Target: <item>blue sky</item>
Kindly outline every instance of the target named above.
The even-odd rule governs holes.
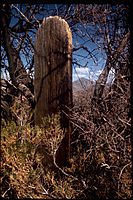
[[[105,65],[106,59],[106,57],[103,52],[102,52],[101,56],[98,52],[97,59],[96,63],[94,63],[94,60],[88,57],[85,51],[81,49],[82,50],[77,51],[73,53],[73,61],[75,60],[80,64],[84,66],[85,65],[87,66],[85,67],[80,67],[76,65],[71,66],[73,67],[72,73],[73,71],[72,77],[72,81],[74,81],[80,78],[86,78],[90,80],[96,81],[98,78],[98,77],[102,71]],[[75,46],[75,44],[78,48],[80,45],[80,44],[84,43],[84,44],[91,52],[95,47],[93,43],[89,43],[87,42],[88,38],[79,38],[73,34],[73,46]],[[21,57],[24,64],[25,65],[26,65],[26,61],[23,56]],[[12,24],[16,23],[16,19],[12,19],[11,25]],[[110,77],[113,77],[114,73],[114,72],[111,71],[110,73]],[[31,33],[30,35],[33,39],[34,42],[33,34]],[[86,59],[85,57],[81,58],[83,57],[81,56],[86,56]],[[54,5],[49,4],[49,5],[54,6]],[[79,54],[80,56],[76,55]],[[44,17],[43,15],[42,17]]]
[[[73,82],[79,79],[80,78],[85,78],[90,80],[91,81],[96,81],[101,73],[105,65],[106,61],[107,60],[102,59],[100,60],[99,61],[97,64],[92,63],[94,64],[92,66],[91,62],[87,64],[89,65],[88,66],[84,68],[82,67],[74,67],[73,65],[73,73],[72,80]],[[109,74],[107,82],[112,82],[114,78],[115,72],[112,68]]]
[[[85,67],[81,67],[77,65],[73,65],[73,72],[72,81],[75,81],[79,79],[80,78],[84,78],[88,79],[92,81],[96,81],[104,68],[106,63],[106,55],[103,50],[101,53],[100,51],[96,50],[96,59],[94,60],[91,58],[90,57],[85,51],[81,49],[78,54],[78,52],[73,52],[73,62],[76,59],[77,62],[83,66],[87,66]],[[89,42],[86,42],[85,45],[90,51],[90,52],[94,50],[92,49],[96,49],[96,47],[93,43]],[[111,70],[109,74],[108,80],[107,80],[108,82],[112,80],[114,76],[114,71]],[[79,42],[78,43],[79,47],[82,43],[83,42],[79,39],[76,39],[76,41],[73,37],[73,46],[75,46],[75,43]],[[81,58],[80,56],[77,56],[77,54],[81,55]],[[85,57],[82,58],[82,56],[83,56]]]

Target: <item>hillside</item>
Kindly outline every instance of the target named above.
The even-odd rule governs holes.
[[[84,78],[81,78],[73,82],[73,93],[82,92],[80,91],[85,91],[88,90],[86,91],[90,90],[89,91],[93,89],[95,84],[95,82],[89,80]]]

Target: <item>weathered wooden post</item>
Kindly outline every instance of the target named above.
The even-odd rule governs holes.
[[[42,24],[39,28],[36,36],[35,43],[35,53],[34,57],[35,69],[35,80],[34,84],[35,90],[35,99],[36,103],[35,112],[35,123],[40,126],[41,123],[41,119],[48,114],[55,113],[60,110],[60,111],[65,110],[65,106],[71,107],[72,103],[72,68],[71,64],[72,50],[72,36],[71,31],[66,21],[61,18],[57,16],[52,16],[54,17],[49,17],[43,20]],[[69,120],[62,114],[62,126],[69,129]],[[70,137],[66,136],[67,140]],[[65,148],[64,146],[64,151],[66,151]]]

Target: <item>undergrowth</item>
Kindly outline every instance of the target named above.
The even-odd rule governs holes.
[[[131,160],[131,144],[129,130],[128,126],[122,124],[121,121],[115,120],[111,127],[110,123],[113,123],[110,118],[109,124],[105,121],[100,127],[96,127],[94,123],[87,117],[86,113],[91,111],[84,106],[84,111],[82,108],[82,116],[79,112],[73,113],[73,120],[70,116],[70,120],[73,126],[73,130],[71,136],[71,157],[69,166],[60,168],[54,162],[55,153],[60,145],[61,142],[64,137],[64,131],[60,125],[60,113],[50,116],[44,118],[42,129],[37,126],[32,127],[25,117],[25,123],[16,123],[13,121],[6,121],[2,118],[1,125],[1,197],[6,198],[15,198],[13,199],[21,198],[58,199],[73,199],[77,198],[82,199],[118,199],[116,198],[124,199],[131,198],[132,193],[131,188],[132,181],[131,176],[131,169],[132,165]]]

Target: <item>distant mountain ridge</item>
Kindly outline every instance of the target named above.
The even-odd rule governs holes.
[[[72,85],[74,86],[72,86],[73,88],[73,93],[76,93],[84,90],[88,90],[93,88],[95,84],[95,82],[93,81],[91,81],[85,78],[81,78],[78,80],[74,81]]]

